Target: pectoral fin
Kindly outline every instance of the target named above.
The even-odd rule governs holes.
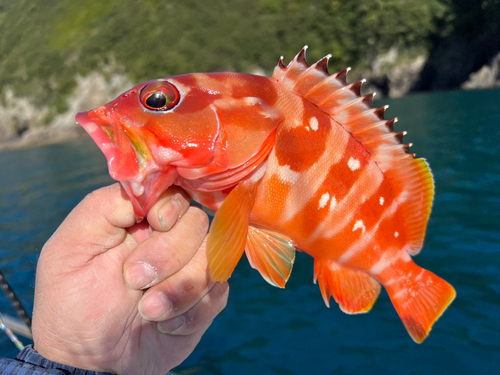
[[[295,248],[291,239],[279,233],[264,229],[257,228],[250,226],[248,233],[248,240],[246,250],[246,254],[251,266],[259,271],[264,279],[270,284],[274,286],[284,288],[287,281],[291,273],[295,257]]]
[[[215,281],[226,281],[231,275],[242,255],[245,249],[249,224],[249,216],[255,201],[258,182],[241,181],[229,194],[220,208],[216,213],[210,229],[207,244],[207,253],[208,265],[211,278]]]

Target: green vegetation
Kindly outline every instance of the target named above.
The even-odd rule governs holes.
[[[329,53],[333,55],[330,63],[331,71],[349,66],[358,67],[368,66],[375,57],[395,45],[402,49],[429,50],[439,39],[450,35],[463,26],[473,27],[472,17],[478,14],[456,14],[458,2],[466,5],[467,1],[437,0],[217,0],[206,1],[143,0],[0,0],[0,86],[4,92],[8,86],[19,96],[30,97],[37,106],[48,105],[57,113],[66,110],[65,97],[75,88],[75,75],[85,75],[115,61],[114,69],[120,70],[137,82],[144,80],[196,71],[216,71],[231,70],[247,72],[260,66],[270,73],[281,54],[288,62],[306,43],[311,47],[308,55],[311,62]],[[499,0],[477,0],[483,7],[474,7],[488,24],[498,28],[500,15],[491,14],[491,9],[498,9]]]

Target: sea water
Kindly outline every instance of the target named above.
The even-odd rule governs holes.
[[[333,301],[330,309],[325,307],[317,285],[313,285],[313,260],[308,256],[299,252],[289,283],[284,291],[270,286],[242,259],[230,280],[231,289],[228,306],[216,319],[194,352],[175,372],[182,374],[244,375],[265,374],[289,375],[296,374],[465,374],[497,373],[500,363],[500,90],[467,92],[462,91],[413,95],[376,104],[391,104],[386,117],[399,117],[395,131],[408,130],[405,141],[414,143],[411,151],[428,160],[434,175],[436,195],[423,250],[414,261],[451,283],[456,288],[457,298],[434,327],[424,344],[416,345],[408,335],[384,290],[370,313],[352,316],[342,313]],[[42,246],[71,209],[90,191],[113,182],[107,174],[106,160],[91,140],[0,153],[0,267],[27,309],[32,310],[36,263]],[[17,353],[16,347],[0,331],[0,356],[14,357]],[[0,313],[16,314],[0,291]]]

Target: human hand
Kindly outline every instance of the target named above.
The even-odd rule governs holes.
[[[180,189],[173,187],[165,192],[148,214],[147,221],[136,225],[132,205],[119,185],[115,184],[91,193],[75,208],[45,245],[41,253],[37,269],[33,323],[33,335],[36,350],[47,359],[82,369],[112,372],[120,374],[164,374],[179,364],[191,353],[214,318],[226,305],[229,289],[227,283],[213,283],[208,274],[204,240],[208,227],[208,217],[198,207],[189,207],[189,200]]]

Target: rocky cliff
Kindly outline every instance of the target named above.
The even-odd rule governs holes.
[[[85,77],[77,76],[76,81],[76,86],[72,94],[67,99],[67,111],[56,116],[46,124],[45,120],[51,111],[46,107],[39,108],[32,103],[29,98],[16,97],[11,91],[7,90],[5,101],[0,107],[0,151],[16,148],[46,144],[87,137],[85,131],[75,122],[74,117],[76,113],[94,108],[113,99],[122,92],[132,87],[134,83],[123,74],[105,74],[94,72]],[[397,48],[393,47],[388,52],[377,57],[368,68],[358,70],[350,73],[348,77],[350,82],[364,78],[368,81],[363,87],[363,93],[376,92],[380,95],[394,98],[403,96],[413,91],[418,86],[425,68],[429,64],[428,57],[423,54],[417,54],[411,57],[401,56]],[[484,89],[500,87],[500,52],[486,64],[476,71],[461,74],[466,78],[459,86],[463,89]],[[261,69],[258,73],[265,73]]]
[[[94,108],[112,100],[120,93],[132,87],[133,83],[125,76],[120,74],[105,75],[96,71],[85,77],[76,76],[76,87],[72,94],[67,99],[67,111],[56,116],[47,123],[45,120],[49,113],[49,108],[45,107],[40,108],[32,104],[29,98],[18,98],[8,89],[4,105],[0,105],[0,151],[9,149],[53,143],[86,137],[86,132],[75,121],[76,113]]]

